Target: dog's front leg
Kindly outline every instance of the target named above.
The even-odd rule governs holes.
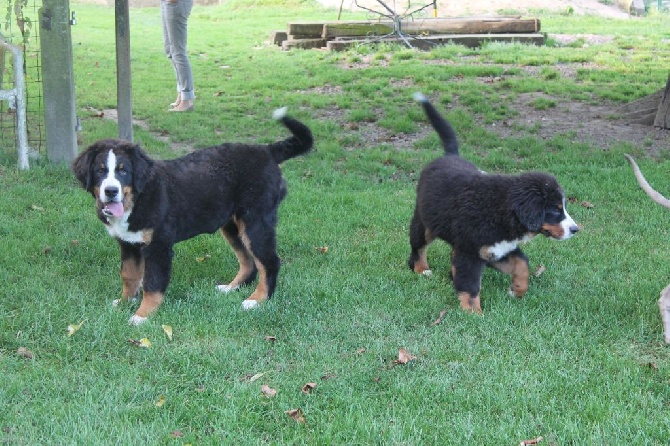
[[[670,343],[670,284],[661,292],[658,302],[664,329],[664,339],[666,343]]]
[[[160,245],[153,241],[143,252],[145,267],[144,282],[143,286],[144,290],[142,299],[139,307],[136,312],[131,318],[129,323],[133,325],[138,325],[146,321],[147,317],[156,311],[163,301],[165,293],[170,280],[172,264],[172,259],[174,254],[171,245]]]
[[[121,270],[120,274],[122,279],[123,285],[122,299],[117,299],[113,301],[113,306],[117,306],[124,301],[133,300],[137,295],[141,286],[144,273],[144,262],[139,245],[135,245],[120,241],[119,243],[121,252]]]
[[[521,250],[522,249],[517,248],[502,259],[498,261],[489,263],[491,266],[499,271],[512,276],[512,281],[509,292],[513,296],[520,298],[524,296],[529,286],[529,260]]]

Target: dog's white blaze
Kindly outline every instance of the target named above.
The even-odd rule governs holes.
[[[499,260],[508,254],[516,249],[519,245],[528,241],[532,239],[532,236],[528,235],[521,238],[509,241],[502,241],[495,244],[488,248],[488,253],[493,261]]]
[[[107,167],[108,171],[106,176],[101,183],[99,193],[99,198],[101,202],[117,201],[118,202],[122,201],[123,195],[121,183],[115,178],[116,162],[116,157],[113,151],[110,149],[107,159]],[[116,187],[118,190],[118,194],[114,197],[107,197],[104,190],[108,187]]]
[[[571,218],[567,211],[565,204],[565,199],[563,202],[563,206],[565,218],[561,223],[561,227],[563,230],[563,235],[559,240],[564,240],[568,239],[574,235],[573,231],[570,229],[576,226],[576,222]]]

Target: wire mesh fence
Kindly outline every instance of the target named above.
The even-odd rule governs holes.
[[[28,144],[34,151],[42,152],[45,147],[45,133],[41,70],[41,53],[39,37],[39,18],[38,11],[41,6],[41,0],[0,0],[0,38],[13,45],[20,47],[23,52],[23,67],[13,67],[11,53],[0,50],[0,89],[8,89],[13,88],[14,70],[19,69],[23,70],[25,80],[26,96],[26,121],[28,136]],[[16,153],[17,141],[17,114],[7,101],[0,101],[0,151]]]

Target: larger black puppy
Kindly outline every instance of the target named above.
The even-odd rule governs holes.
[[[484,173],[459,156],[457,138],[451,126],[435,109],[424,95],[417,93],[415,97],[422,105],[432,125],[441,139],[446,155],[425,166],[418,183],[416,205],[410,228],[411,255],[408,264],[416,273],[430,275],[427,259],[427,247],[434,239],[441,239],[452,245],[452,259],[451,274],[462,308],[466,310],[481,313],[480,294],[481,278],[485,265],[512,275],[511,293],[520,298],[527,291],[529,274],[528,259],[518,246],[539,234],[559,240],[569,239],[579,228],[565,210],[565,194],[553,176],[542,172],[530,172],[515,176]]]
[[[276,228],[278,208],[287,191],[278,163],[308,152],[314,141],[309,128],[295,119],[285,116],[285,108],[275,111],[275,117],[294,135],[282,141],[266,145],[227,143],[194,152],[178,159],[163,161],[151,159],[139,146],[123,140],[103,140],[95,143],[73,160],[72,169],[84,188],[95,197],[97,213],[110,235],[118,241],[121,251],[121,275],[123,283],[122,299],[131,299],[143,288],[143,299],[130,323],[141,324],[161,303],[170,280],[174,244],[203,233],[212,233],[219,229],[233,248],[240,265],[239,272],[229,284],[218,286],[221,291],[228,292],[252,281],[260,274],[259,282],[255,290],[242,304],[245,309],[252,308],[271,297],[275,288],[280,262],[276,249]]]

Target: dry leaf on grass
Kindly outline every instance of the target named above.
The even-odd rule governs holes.
[[[173,438],[179,438],[184,437],[184,433],[178,430],[176,430],[172,432],[171,431],[170,436]]]
[[[297,422],[300,423],[305,423],[306,421],[301,409],[297,408],[299,409],[294,409],[284,412]]]
[[[277,394],[277,390],[270,387],[264,384],[264,385],[261,386],[261,391],[264,396],[269,397],[267,398],[273,397]]]
[[[250,376],[248,375],[247,374],[247,379],[249,382],[253,382],[259,379],[264,376],[265,373],[263,371],[262,373],[258,373]]]
[[[591,203],[587,201],[582,201],[581,204],[581,206],[587,208],[587,209],[591,209],[594,208],[594,205]]]
[[[201,263],[205,261],[210,258],[211,258],[211,255],[207,254],[201,257],[196,257],[196,262]]]
[[[273,342],[272,343],[276,341],[276,337],[274,336],[265,336],[265,338],[264,339],[269,342]]]
[[[534,274],[535,277],[539,277],[541,275],[546,271],[546,267],[543,265],[539,265],[535,271]]]
[[[165,404],[166,400],[166,397],[163,395],[161,395],[157,401],[156,400],[155,406],[160,408],[161,407]]]
[[[411,361],[415,359],[416,359],[416,357],[407,352],[403,347],[399,351],[398,359],[393,362],[395,364],[406,364]]]
[[[34,355],[31,351],[24,347],[19,347],[17,350],[17,355],[26,359],[33,359]]]
[[[542,441],[544,437],[540,436],[536,438],[535,439],[525,440],[521,442],[519,446],[527,446],[536,445]]]
[[[440,324],[444,318],[447,312],[446,308],[445,310],[440,311],[438,318],[434,321],[432,322],[431,326],[434,326]]]
[[[30,209],[34,211],[38,211],[39,212],[44,211],[44,208],[40,206],[34,204],[32,205],[31,205]]]
[[[358,349],[357,349],[355,353],[358,355],[359,355],[365,352],[367,350],[363,347],[362,347]]]
[[[319,378],[323,381],[324,381],[337,378],[337,374],[335,373],[328,373],[323,375]]]
[[[129,339],[128,342],[138,347],[143,348],[150,348],[152,345],[149,339],[147,338],[143,338],[139,340],[133,339]]]
[[[71,324],[67,326],[67,336],[69,337],[73,335],[80,329],[84,322],[85,321],[82,321],[78,324]]]
[[[321,247],[315,247],[316,250],[321,253],[325,253],[324,254],[328,252],[329,248],[328,246],[323,246]]]
[[[173,330],[171,326],[169,325],[161,325],[162,328],[166,335],[170,342],[171,341],[173,340]]]
[[[302,392],[305,394],[309,394],[316,388],[317,384],[313,382],[308,382],[310,383],[306,383],[302,388]]]

